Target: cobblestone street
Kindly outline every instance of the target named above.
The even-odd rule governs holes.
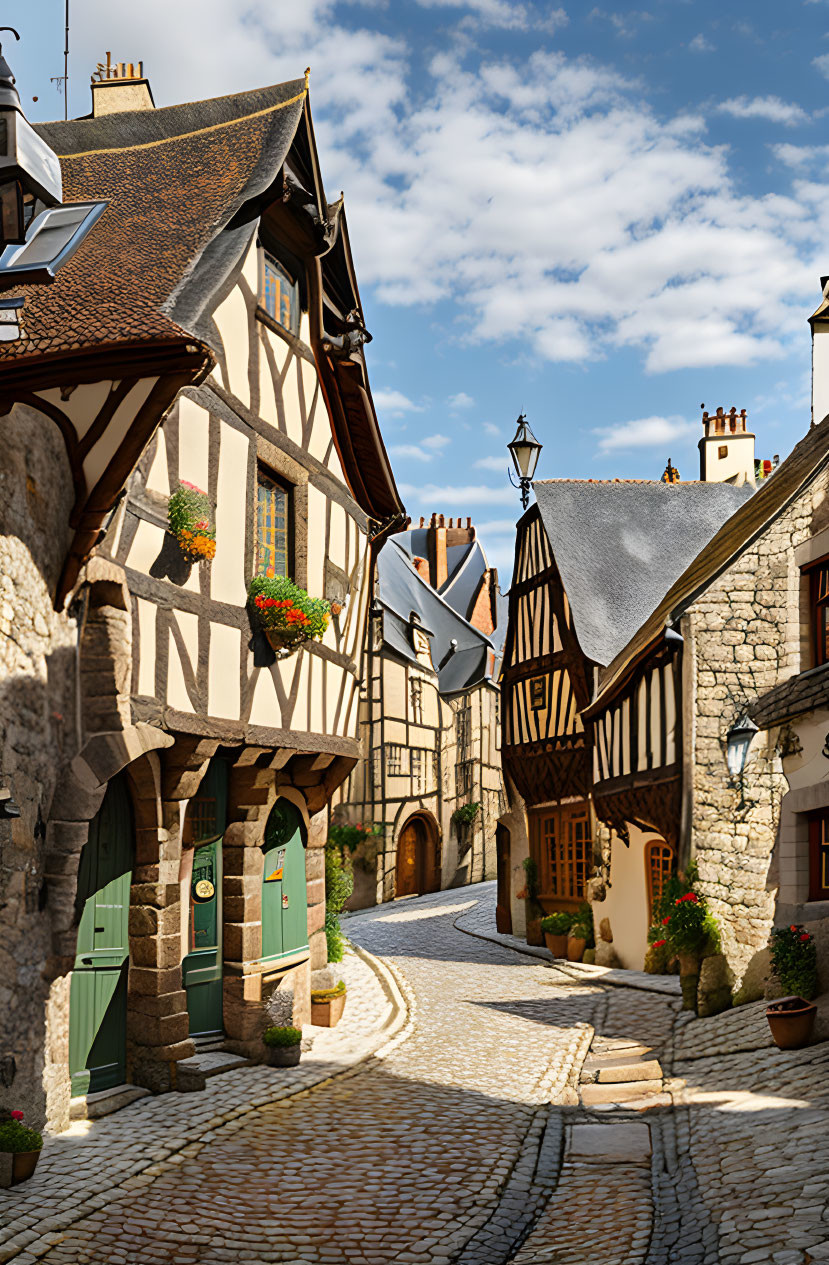
[[[19,1190],[0,1193],[4,1229],[0,1260],[55,1265],[210,1265],[228,1262],[324,1265],[490,1265],[613,1265],[774,1261],[786,1265],[829,1259],[827,1074],[829,1057],[825,1044],[786,1054],[771,1049],[758,1005],[712,1020],[685,1021],[675,995],[573,978],[480,932],[494,925],[492,884],[389,904],[345,921],[347,935],[392,971],[391,981],[355,955],[348,956],[349,1004],[339,1029],[315,1032],[312,1048],[296,1071],[246,1067],[212,1079],[204,1092],[151,1098],[50,1140],[35,1178]],[[629,1086],[594,1084],[588,1107],[584,1066],[641,1048],[662,1062],[650,1099],[615,1102]]]

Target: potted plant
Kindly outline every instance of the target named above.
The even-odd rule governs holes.
[[[301,1057],[301,1049],[302,1033],[300,1029],[288,1026],[271,1026],[264,1031],[262,1038],[265,1048],[265,1062],[271,1066],[285,1067],[298,1065]]]
[[[21,1111],[15,1110],[10,1113],[8,1119],[0,1120],[0,1153],[12,1156],[10,1179],[10,1185],[16,1185],[33,1176],[43,1145],[42,1135],[35,1130],[27,1128],[22,1122],[25,1114]]]
[[[585,951],[595,945],[592,911],[588,903],[584,901],[573,919],[569,932],[566,955],[570,961],[578,962],[582,961]]]
[[[170,497],[168,503],[168,516],[169,530],[176,540],[185,558],[190,562],[211,561],[216,553],[215,528],[213,510],[208,495],[194,484],[182,481],[177,489]]]
[[[568,933],[573,921],[573,914],[565,912],[560,912],[548,915],[542,919],[540,924],[546,946],[554,958],[566,958],[568,954]]]
[[[523,862],[526,882],[524,892],[524,898],[526,902],[526,936],[528,945],[543,947],[544,943],[544,934],[541,928],[541,922],[543,915],[543,909],[540,903],[540,883],[537,862],[531,857],[526,857]]]
[[[311,1021],[315,1026],[334,1027],[341,1019],[344,1009],[346,998],[346,986],[344,981],[340,980],[334,987],[322,990],[312,991],[311,996]]]
[[[768,1005],[766,1016],[775,1044],[782,1049],[798,1048],[808,1043],[811,1037],[816,1015],[816,1007],[811,1001],[817,990],[817,965],[814,939],[801,924],[793,924],[788,927],[773,929],[770,939],[772,968],[786,993],[792,994]]]
[[[330,622],[330,604],[323,599],[314,598],[288,578],[279,576],[256,576],[251,580],[248,590],[248,601],[273,649],[282,656],[290,654],[310,640],[321,640]]]

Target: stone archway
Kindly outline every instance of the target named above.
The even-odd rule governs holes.
[[[440,889],[440,836],[438,826],[431,814],[419,811],[408,818],[399,834],[396,853],[395,897],[420,894]]]

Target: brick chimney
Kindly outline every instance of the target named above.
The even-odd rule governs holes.
[[[128,111],[155,109],[149,82],[143,75],[143,62],[133,63],[112,63],[109,50],[106,54],[106,63],[99,63],[91,81],[92,87],[93,118]]]
[[[733,406],[728,414],[720,407],[710,415],[702,404],[702,422],[705,436],[699,441],[700,461],[700,480],[708,482],[728,482],[737,484],[755,481],[755,435],[747,430],[746,410],[737,411]]]

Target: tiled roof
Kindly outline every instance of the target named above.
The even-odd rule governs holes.
[[[825,664],[782,682],[757,700],[749,710],[752,718],[761,729],[766,729],[774,725],[821,708],[829,707],[829,664]]]
[[[587,711],[589,715],[609,698],[627,677],[634,666],[660,638],[664,632],[747,546],[762,533],[829,461],[829,416],[818,425],[811,428],[773,475],[763,482],[753,496],[732,515],[677,579],[616,657],[603,675],[596,698]]]
[[[0,363],[104,347],[111,344],[179,340],[194,332],[178,324],[168,310],[176,291],[241,206],[271,185],[290,147],[302,113],[305,90],[303,79],[250,93],[166,108],[41,125],[37,130],[61,157],[65,200],[110,200],[104,215],[50,287],[24,287],[23,339],[0,344]]]

